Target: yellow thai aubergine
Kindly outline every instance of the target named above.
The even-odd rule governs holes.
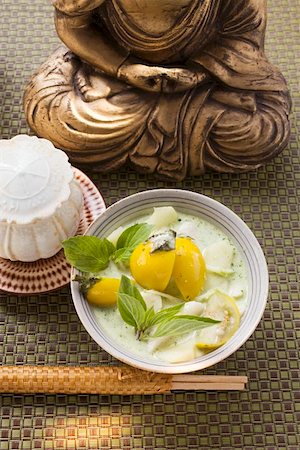
[[[163,292],[166,288],[170,280],[172,273],[175,260],[175,250],[157,250],[152,253],[153,243],[150,241],[142,243],[137,246],[133,252],[130,259],[130,268],[132,275],[137,282],[139,284],[146,289],[151,289]]]
[[[172,275],[178,289],[185,300],[191,300],[197,296],[203,288],[206,274],[206,268],[204,259],[200,250],[199,249],[190,238],[182,237],[176,238],[176,256]]]
[[[118,296],[118,292],[120,284],[120,279],[112,278],[101,278],[100,280],[95,282],[87,291],[86,298],[88,302],[101,307],[110,307],[116,304]]]
[[[150,240],[137,246],[130,258],[130,269],[133,277],[141,286],[147,289],[153,289],[161,292],[165,291],[172,277],[184,300],[190,300],[197,296],[202,289],[205,281],[206,269],[203,257],[199,249],[190,238],[176,238],[175,245],[175,250],[157,250],[153,251],[153,244]]]

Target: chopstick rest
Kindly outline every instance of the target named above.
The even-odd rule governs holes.
[[[114,394],[124,395],[141,394],[145,395],[169,392],[179,390],[243,390],[248,378],[244,376],[220,376],[184,374],[176,375],[154,373],[144,371],[127,366],[104,366],[92,367],[70,366],[26,366],[0,366],[0,393],[18,393],[22,394],[35,393],[56,394],[60,393],[67,394]]]

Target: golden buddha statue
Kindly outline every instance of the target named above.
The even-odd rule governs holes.
[[[57,33],[65,45],[57,50],[32,78],[25,91],[24,104],[28,123],[37,135],[50,139],[56,146],[68,152],[72,161],[83,164],[89,164],[96,170],[105,171],[118,169],[127,161],[141,172],[155,173],[175,180],[181,180],[188,175],[201,175],[209,168],[221,172],[238,172],[256,169],[282,151],[288,142],[290,127],[289,122],[290,100],[285,80],[279,71],[265,58],[264,41],[266,22],[266,0],[53,0]]]

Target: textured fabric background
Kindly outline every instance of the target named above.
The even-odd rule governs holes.
[[[203,193],[221,201],[241,216],[251,228],[261,243],[267,258],[270,274],[270,295],[264,317],[253,336],[230,358],[206,372],[214,374],[247,374],[250,380],[246,391],[242,393],[193,392],[151,397],[88,396],[0,395],[0,449],[185,449],[279,449],[298,450],[300,445],[299,335],[300,331],[299,294],[299,279],[300,239],[299,224],[300,164],[299,158],[300,112],[300,0],[269,0],[269,23],[266,47],[270,59],[281,68],[288,81],[293,98],[292,135],[289,147],[270,164],[256,172],[240,175],[228,175],[208,174],[201,178],[190,179],[178,184],[166,183],[128,171],[105,175],[88,174],[98,186],[108,205],[129,194],[156,187],[178,187]],[[50,294],[28,297],[0,294],[0,364],[89,364],[114,363],[113,359],[96,345],[85,331],[78,319],[72,303],[69,287]],[[0,29],[0,138],[9,138],[19,133],[28,131],[22,109],[22,93],[25,82],[58,44],[54,29],[51,4],[45,0],[1,0]]]

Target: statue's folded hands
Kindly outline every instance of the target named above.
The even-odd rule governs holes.
[[[131,85],[150,92],[161,92],[165,93],[182,92],[191,89],[200,84],[208,80],[208,74],[200,69],[196,70],[192,70],[188,68],[153,66],[132,62],[130,60],[126,60],[120,67],[117,73],[117,77],[121,80]]]

